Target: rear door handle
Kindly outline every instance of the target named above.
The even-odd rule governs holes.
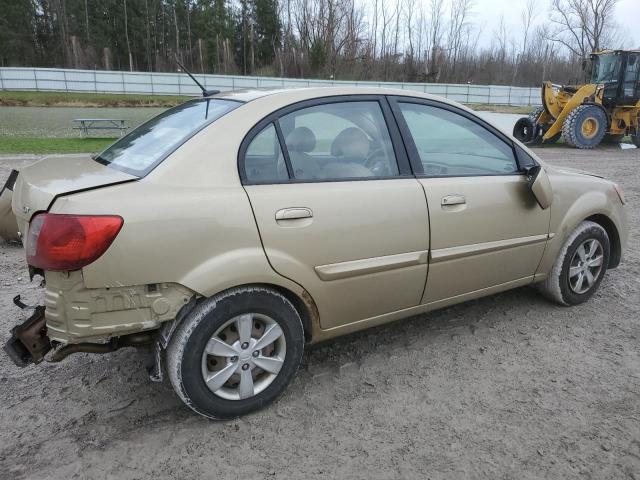
[[[444,206],[455,205],[466,204],[466,200],[465,196],[461,195],[448,195],[444,197],[443,197],[441,201],[441,205]]]
[[[276,212],[275,217],[276,221],[301,219],[314,217],[311,209],[304,207],[296,207],[294,208],[287,208],[281,209]]]

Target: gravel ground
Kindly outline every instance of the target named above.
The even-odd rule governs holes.
[[[282,399],[267,409],[235,421],[213,422],[196,416],[180,403],[168,384],[149,383],[144,370],[150,359],[144,351],[126,349],[104,356],[74,355],[62,363],[18,369],[0,352],[0,478],[112,478],[116,479],[161,478],[275,478],[531,479],[535,478],[640,479],[640,323],[640,150],[623,151],[610,147],[588,152],[562,148],[539,148],[538,153],[553,163],[593,171],[620,182],[627,195],[632,235],[623,265],[608,273],[596,297],[580,307],[564,308],[548,303],[532,288],[522,288],[342,338],[308,349],[300,372]],[[29,284],[20,247],[0,244],[0,341],[5,342],[10,328],[22,315],[10,302],[14,293],[35,301],[39,294],[37,285]],[[0,159],[0,178],[3,182],[11,167],[29,163],[31,156]]]

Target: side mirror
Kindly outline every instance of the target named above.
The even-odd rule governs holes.
[[[537,165],[526,168],[526,180],[529,189],[539,205],[542,209],[546,209],[551,205],[553,198],[553,192],[551,184],[547,175],[543,168],[539,165]]]

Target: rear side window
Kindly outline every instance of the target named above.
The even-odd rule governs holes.
[[[389,132],[379,103],[375,101],[351,101],[323,104],[300,109],[284,116],[279,119],[293,175],[296,180],[333,180],[399,176],[398,166]]]
[[[420,104],[400,103],[399,106],[415,144],[425,174],[429,176],[460,176],[513,174],[518,172],[518,167],[512,147],[481,125],[461,115],[445,109]]]
[[[143,124],[102,152],[95,160],[99,162],[137,176],[144,176],[184,142],[207,125],[213,122],[225,114],[241,105],[241,102],[219,99],[199,99],[187,102],[164,112]]]
[[[274,125],[269,124],[253,139],[247,148],[244,161],[245,174],[248,181],[258,183],[285,181],[289,179],[286,165]]]

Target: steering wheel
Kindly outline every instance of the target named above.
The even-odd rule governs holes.
[[[380,146],[379,147],[373,148],[365,160],[364,165],[372,172],[374,176],[389,176],[391,173],[389,168],[389,164],[387,155],[384,147]]]

